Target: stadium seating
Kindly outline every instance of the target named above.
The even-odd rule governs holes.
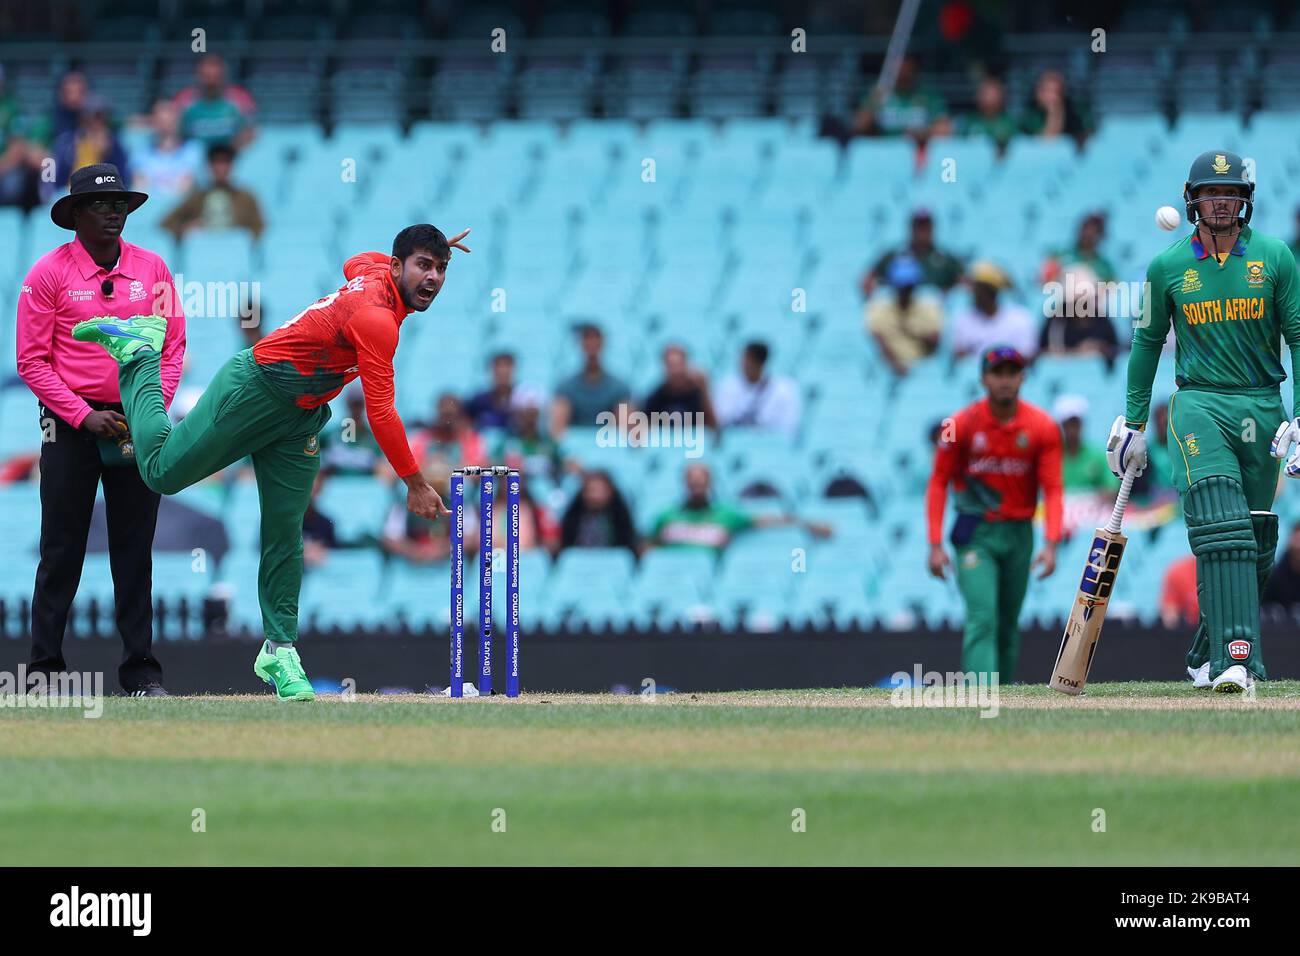
[[[398,410],[412,423],[426,418],[439,392],[481,388],[489,356],[503,347],[518,354],[520,379],[550,392],[578,363],[571,325],[593,318],[607,330],[607,364],[641,395],[657,382],[662,345],[678,340],[715,380],[734,371],[742,342],[767,339],[777,370],[796,379],[804,398],[803,426],[793,440],[732,429],[704,449],[720,495],[745,507],[786,510],[834,529],[825,542],[794,526],[741,533],[722,556],[653,550],[638,563],[629,552],[525,553],[522,610],[526,626],[683,626],[702,621],[757,628],[945,625],[960,619],[957,593],[924,574],[923,490],[930,462],[929,427],[978,394],[973,365],[953,362],[946,348],[896,382],[864,331],[857,283],[862,269],[902,236],[911,206],[928,205],[939,219],[938,242],[967,257],[980,241],[1015,248],[1016,296],[1034,309],[1037,268],[1049,251],[1067,241],[1086,208],[1107,207],[1114,215],[1107,251],[1124,281],[1141,281],[1146,261],[1169,239],[1150,222],[1156,204],[1177,204],[1187,154],[1207,142],[1250,145],[1264,160],[1258,220],[1287,230],[1294,212],[1275,170],[1298,168],[1300,148],[1292,113],[1260,113],[1245,126],[1237,115],[1186,113],[1171,130],[1148,110],[1110,116],[1084,152],[1062,144],[1017,141],[1000,161],[982,141],[945,141],[921,168],[901,141],[857,141],[843,154],[804,122],[756,118],[552,122],[567,98],[586,97],[581,64],[524,66],[523,83],[538,94],[523,119],[490,124],[422,121],[404,132],[394,116],[372,123],[353,118],[328,131],[302,119],[311,102],[288,102],[289,78],[318,67],[307,61],[261,65],[249,76],[271,119],[239,162],[237,177],[260,195],[269,225],[260,244],[240,234],[190,235],[174,250],[155,226],[161,207],[130,223],[127,236],[165,252],[187,281],[260,282],[271,329],[341,282],[340,263],[351,252],[385,248],[399,225],[432,218],[449,231],[472,225],[473,256],[457,256],[438,304],[406,324],[398,359]],[[446,565],[411,567],[364,547],[339,551],[306,575],[303,622],[323,627],[446,627]],[[716,62],[713,76],[689,78],[671,56],[623,63],[621,78],[598,87],[628,115],[663,115],[665,103],[691,97],[719,115],[746,113],[743,76],[762,74],[788,99],[825,97],[824,77],[800,79],[795,66]],[[235,626],[260,627],[256,591],[257,497],[251,481],[234,481],[220,504],[232,547],[215,573],[191,574],[182,555],[156,563],[156,596],[193,599],[216,581],[230,592]],[[592,433],[573,430],[563,444],[566,455],[612,473],[643,532],[681,496],[684,457],[596,442]],[[1044,358],[1031,370],[1026,396],[1044,406],[1070,392],[1091,401],[1087,437],[1100,441],[1122,396],[1123,369],[1089,359]],[[6,613],[30,597],[37,515],[34,485],[0,487],[0,534],[23,547],[3,549]],[[66,238],[39,208],[28,218],[0,209],[0,304],[13,315],[12,288],[35,258]],[[318,503],[347,541],[377,534],[393,493],[366,477],[328,480]],[[1149,560],[1129,562],[1115,604],[1149,620],[1161,571],[1187,548],[1179,523],[1133,535]],[[435,96],[450,117],[497,116],[496,66],[470,59],[441,66]],[[40,450],[33,401],[14,376],[13,325],[0,334],[7,370],[0,382],[0,452],[5,458]],[[191,317],[185,386],[202,387],[243,340],[228,311]],[[1025,620],[1049,621],[1063,612],[1085,544],[1076,537],[1061,553],[1062,572],[1029,590]],[[390,72],[359,62],[334,75],[333,94],[355,106],[392,93]],[[106,565],[88,562],[79,603],[112,595]],[[842,472],[858,478],[872,498],[823,498],[829,480]],[[537,500],[561,507],[577,484],[533,488]],[[776,486],[777,501],[735,497],[760,478]],[[125,96],[136,96],[134,72],[102,73]],[[673,18],[633,17],[635,29],[673,31]],[[957,159],[957,181],[940,183],[939,154]],[[800,573],[792,568],[795,553],[834,573]],[[1168,357],[1156,386],[1157,399],[1173,389]],[[358,182],[340,180],[340,162],[358,160]],[[807,312],[790,311],[795,288],[806,292]],[[949,319],[966,297],[957,291],[945,303]],[[477,608],[476,587],[466,587],[467,617]],[[291,23],[266,19],[257,30],[290,29]],[[505,290],[506,311],[493,311],[494,290]],[[644,159],[655,159],[655,181],[643,179]]]

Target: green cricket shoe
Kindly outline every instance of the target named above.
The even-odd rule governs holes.
[[[72,337],[79,341],[98,343],[120,363],[125,363],[141,350],[147,348],[161,354],[168,324],[164,317],[152,315],[137,315],[124,320],[112,316],[94,317],[76,324],[72,330]]]
[[[295,647],[276,647],[272,652],[270,643],[264,641],[254,664],[254,673],[265,682],[274,686],[279,700],[314,700],[315,693],[306,675]]]

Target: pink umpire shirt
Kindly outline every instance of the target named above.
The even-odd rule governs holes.
[[[161,380],[165,403],[169,406],[181,377],[185,340],[185,319],[172,275],[160,256],[120,239],[120,260],[111,271],[99,267],[76,238],[44,255],[29,272],[21,287],[17,310],[16,345],[18,374],[46,408],[73,427],[79,427],[91,410],[86,402],[115,403],[120,401],[117,363],[100,345],[75,341],[70,335],[74,324],[91,317],[110,315],[122,318],[143,314],[167,314],[168,326],[161,363]],[[110,279],[114,286],[111,298],[105,297],[101,285]]]

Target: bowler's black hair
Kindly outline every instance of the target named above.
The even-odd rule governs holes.
[[[215,143],[208,147],[206,157],[209,163],[220,158],[233,162],[237,153],[234,148],[228,144],[224,143]]]
[[[434,226],[426,223],[408,226],[398,233],[393,241],[392,256],[404,261],[417,250],[427,251],[436,259],[450,259],[450,248],[444,233]]]
[[[752,341],[746,345],[744,350],[745,354],[761,366],[765,365],[769,356],[769,348],[764,342],[758,341]]]

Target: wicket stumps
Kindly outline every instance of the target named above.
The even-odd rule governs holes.
[[[519,604],[520,509],[521,498],[520,473],[503,466],[469,466],[452,472],[450,481],[451,541],[451,606],[450,697],[464,696],[464,487],[466,477],[478,477],[480,481],[479,517],[480,544],[479,615],[479,664],[478,691],[480,696],[490,695],[492,691],[494,505],[498,479],[505,479],[507,489],[507,607],[506,696],[519,696],[519,653],[520,631]]]

